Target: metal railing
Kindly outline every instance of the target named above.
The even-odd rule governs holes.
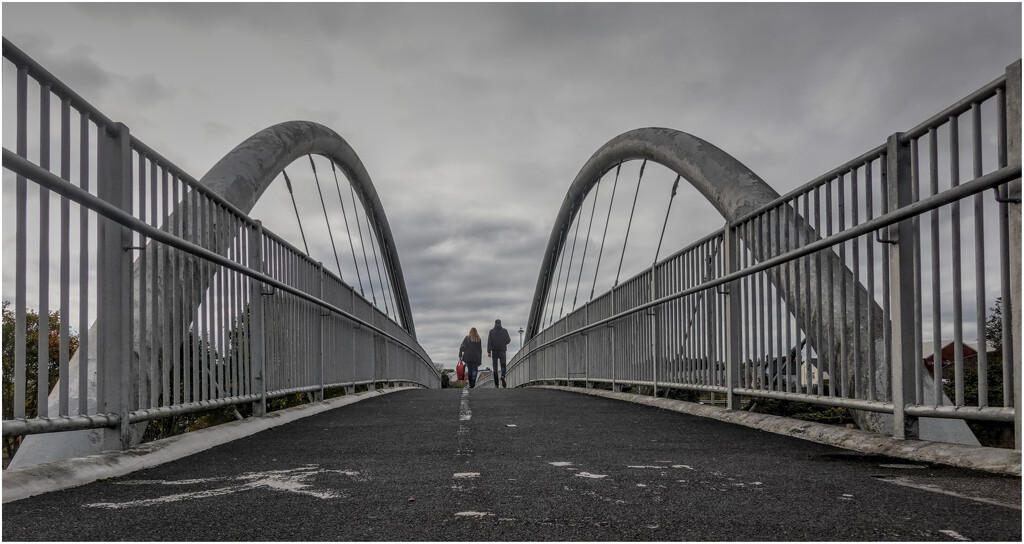
[[[1002,76],[908,132],[891,136],[888,141],[665,259],[565,317],[532,338],[508,365],[511,384],[551,383],[624,385],[712,392],[726,395],[730,408],[738,408],[738,396],[785,399],[863,411],[868,418],[887,413],[884,427],[898,437],[914,436],[915,417],[1016,421],[1016,447],[1020,449],[1020,316],[1020,61]],[[992,306],[1003,303],[997,345],[992,347]],[[989,370],[998,367],[1002,395],[998,400],[990,389]]]
[[[305,391],[320,399],[327,388],[399,382],[438,387],[440,377],[414,336],[325,268],[208,189],[97,110],[5,39],[3,43],[4,69],[16,72],[15,115],[17,151],[3,150],[4,182],[16,185],[14,202],[5,200],[8,212],[14,212],[15,248],[5,248],[5,258],[13,253],[13,299],[10,313],[15,325],[13,365],[4,367],[5,396],[13,398],[11,413],[4,413],[3,436],[108,427],[105,448],[128,446],[132,440],[129,424],[235,404],[253,403],[253,414],[264,414],[268,399]],[[60,317],[55,350],[50,348],[47,316],[56,309]],[[38,346],[27,346],[32,305],[39,316]],[[59,148],[58,169],[51,172],[50,148]],[[29,99],[38,105],[39,116],[29,116]],[[77,352],[70,346],[74,328],[79,331]],[[33,368],[27,368],[32,350],[40,353]],[[25,398],[32,383],[38,384],[33,398]],[[52,395],[46,386],[56,380]]]

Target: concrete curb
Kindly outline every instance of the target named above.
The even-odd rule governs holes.
[[[377,396],[417,388],[411,387],[397,387],[386,389],[372,390],[269,413],[263,417],[236,421],[140,445],[128,451],[110,451],[94,455],[3,471],[2,482],[2,504],[44,493],[76,487],[102,479],[116,477],[183,458],[193,454],[291,422]]]
[[[901,440],[858,429],[850,429],[778,416],[740,411],[730,411],[723,408],[664,398],[596,389],[586,389],[561,386],[533,386],[542,388],[597,396],[641,404],[740,425],[864,453],[1010,475],[1021,476],[1021,452],[1008,449],[912,440]]]

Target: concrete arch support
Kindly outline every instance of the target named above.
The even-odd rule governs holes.
[[[238,145],[215,165],[199,182],[243,213],[248,214],[269,186],[285,167],[305,155],[318,154],[333,160],[351,182],[368,215],[381,249],[398,307],[397,312],[404,328],[415,338],[415,330],[404,279],[389,224],[372,182],[360,159],[344,139],[327,127],[308,121],[291,121],[264,129]],[[105,447],[102,429],[28,435],[9,465],[13,468],[100,453]],[[154,283],[142,278],[143,262],[156,263],[157,244],[150,243],[132,266],[133,282],[148,290],[147,298],[159,306],[169,305],[171,285],[192,285],[192,292],[185,295],[193,309],[200,304],[211,280],[210,270],[191,261],[181,267],[178,277],[162,276]],[[70,380],[69,387],[71,406],[77,406],[79,396],[86,395],[88,413],[96,413],[97,369],[97,324],[89,328],[88,378],[87,391],[79,391],[77,380]],[[172,232],[184,232],[187,239],[194,239],[197,226],[187,222],[191,214],[190,201],[185,200],[163,220]],[[211,235],[213,251],[223,254],[238,233],[229,226],[215,223]],[[143,353],[160,353],[164,348],[159,345],[148,345],[138,334],[139,328],[136,322],[132,353],[137,363]],[[77,377],[84,353],[78,352],[69,361],[69,375]],[[141,441],[146,423],[132,425],[130,440],[133,445]],[[59,388],[55,388],[48,399],[50,413],[58,413]],[[159,376],[146,376],[150,384],[159,384]]]
[[[544,255],[533,298],[528,329],[529,339],[538,334],[545,299],[570,227],[586,196],[602,177],[622,161],[647,160],[661,164],[678,174],[700,192],[730,224],[764,207],[781,196],[774,189],[739,161],[710,143],[684,132],[662,128],[641,128],[617,136],[600,148],[585,164],[570,186],[555,221]],[[868,361],[871,351],[875,361],[889,361],[883,338],[883,312],[867,289],[859,283],[834,251],[825,251],[820,258],[809,259],[811,277],[830,276],[830,280],[799,285],[791,276],[786,282],[777,270],[769,271],[768,277],[786,303],[802,323],[822,323],[822,337],[818,339],[816,330],[806,331],[808,341],[819,355],[819,364],[826,368],[831,362],[837,370],[842,360]],[[820,239],[818,233],[791,208],[783,206],[782,213],[769,214],[764,225],[764,238],[746,240],[742,232],[736,233],[759,262]],[[888,366],[880,363],[872,375],[867,364],[848,364],[848,375],[837,377],[849,386],[856,398],[868,398],[868,382],[873,382],[875,391],[889,392],[891,378]],[[963,421],[922,418],[921,437],[942,441],[978,444],[976,439]],[[893,428],[891,415],[855,410],[854,417],[861,428],[889,434]],[[834,305],[833,315],[819,315],[819,300],[837,299],[842,289],[858,304]],[[855,353],[853,347],[855,330],[861,339],[874,338],[874,342],[861,341]],[[930,376],[925,376],[925,391],[934,387]]]
[[[360,159],[350,145],[334,131],[317,123],[306,121],[291,121],[269,127],[255,134],[237,146],[212,167],[202,179],[202,183],[243,211],[248,213],[271,183],[287,166],[297,159],[310,154],[321,155],[330,159],[340,168],[353,186],[367,213],[385,261],[403,327],[415,338],[415,329],[404,278],[393,236],[384,210],[370,177]]]

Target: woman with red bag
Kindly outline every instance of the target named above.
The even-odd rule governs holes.
[[[475,386],[478,368],[481,363],[482,355],[482,341],[475,327],[470,329],[468,336],[465,337],[460,347],[459,354],[459,358],[460,362],[464,362],[468,368],[466,373],[468,378],[470,388]]]

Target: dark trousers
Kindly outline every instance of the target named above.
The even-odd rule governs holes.
[[[475,387],[477,375],[478,375],[478,367],[474,366],[469,366],[467,371],[469,386],[471,388]]]
[[[498,385],[500,378],[505,376],[506,368],[506,351],[495,351],[491,353],[492,359],[492,363],[493,377],[495,385]],[[498,372],[499,365],[500,361],[500,376]]]

